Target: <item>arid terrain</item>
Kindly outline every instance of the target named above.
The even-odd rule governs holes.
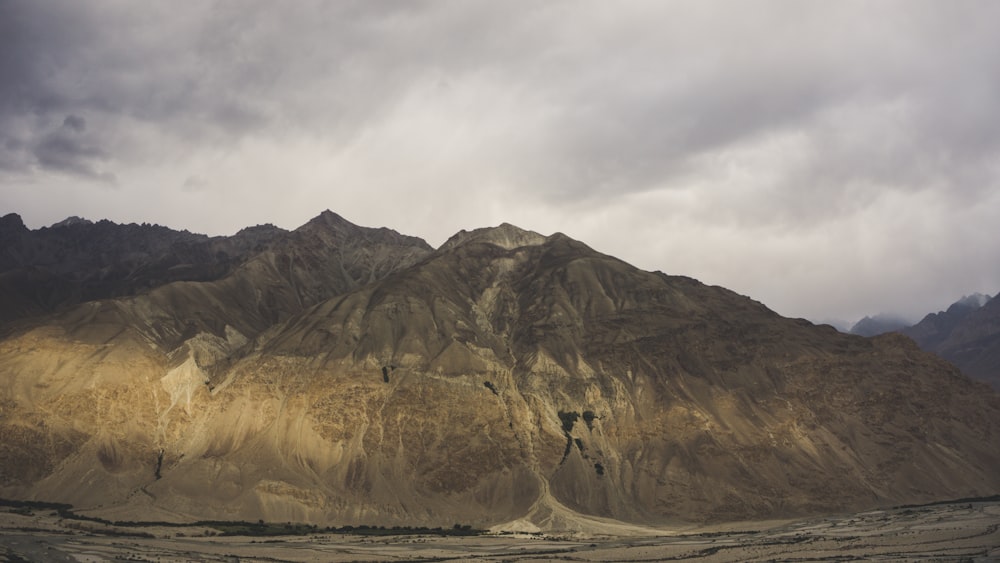
[[[659,529],[636,527],[616,531],[627,535],[491,533],[466,537],[430,535],[398,535],[376,536],[317,532],[298,536],[249,537],[213,535],[220,531],[207,526],[171,527],[153,526],[117,527],[60,518],[56,511],[0,511],[0,561],[94,562],[99,561],[334,561],[446,561],[521,562],[549,560],[621,562],[688,560],[723,562],[781,560],[820,561],[863,559],[958,561],[994,560],[1000,556],[1000,501],[994,499],[871,511],[862,513],[782,522],[752,522],[700,528]]]
[[[0,498],[72,504],[81,514],[110,521],[233,521],[300,522],[324,528],[363,523],[391,528],[463,525],[521,533],[625,534],[635,526],[672,529],[729,522],[789,520],[1000,493],[1000,395],[898,333],[868,339],[778,314],[748,297],[680,275],[643,271],[560,233],[544,235],[508,225],[458,232],[438,248],[386,228],[359,227],[328,210],[292,232],[257,226],[227,238],[206,238],[158,227],[77,222],[34,231],[8,216],[3,251],[11,319],[0,323]]]

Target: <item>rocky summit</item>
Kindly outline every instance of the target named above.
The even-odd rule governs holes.
[[[0,343],[0,497],[70,502],[80,511],[114,520],[262,520],[337,524],[450,526],[454,523],[513,530],[612,529],[616,521],[645,525],[790,517],[1000,493],[1000,396],[897,333],[868,339],[779,315],[747,297],[688,278],[640,270],[561,234],[545,236],[509,225],[458,233],[436,250],[413,236],[357,226],[326,211],[294,232],[271,228],[215,239],[158,228],[138,251],[120,246],[140,242],[103,238],[96,258],[85,235],[69,250],[54,231],[102,226],[81,219],[33,232],[10,216],[3,218],[3,282],[18,290],[6,292]],[[61,251],[75,260],[45,260]],[[33,287],[30,276],[55,282]]]

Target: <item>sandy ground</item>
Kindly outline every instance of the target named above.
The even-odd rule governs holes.
[[[413,536],[370,537],[333,534],[270,538],[210,536],[211,528],[173,527],[114,528],[91,522],[64,520],[52,511],[0,512],[0,561],[90,562],[107,561],[146,561],[169,562],[206,561],[342,561],[472,561],[491,562],[566,561],[645,562],[694,559],[713,562],[762,561],[774,560],[829,561],[856,559],[896,561],[1000,561],[1000,502],[976,502],[874,511],[857,514],[780,523],[727,525],[680,531],[667,529],[646,537],[504,534],[463,537]],[[123,536],[114,533],[144,533],[154,537]]]

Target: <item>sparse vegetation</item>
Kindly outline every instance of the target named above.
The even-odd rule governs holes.
[[[41,510],[68,510],[72,508],[71,504],[37,501],[29,501],[5,499],[0,498],[0,506],[4,506],[18,508],[25,508]]]
[[[484,386],[490,390],[493,394],[499,396],[499,392],[491,381],[484,381]]]
[[[164,454],[164,449],[161,448],[158,452],[154,475],[156,480],[161,479],[161,471]]]
[[[314,525],[295,523],[268,523],[201,521],[189,525],[194,526],[210,527],[218,530],[220,536],[253,536],[257,537],[278,536],[301,536],[319,533],[360,535],[367,536],[426,535],[453,536],[470,536],[482,534],[483,530],[476,529],[469,525],[456,524],[451,528],[436,527],[436,528],[401,526],[392,527],[361,525],[356,526],[348,525],[337,527],[318,528]]]
[[[0,499],[0,506],[10,507],[19,514],[36,510],[56,511],[59,517],[68,520],[99,524],[109,527],[104,529],[78,528],[89,532],[115,536],[153,538],[154,536],[145,532],[123,531],[115,528],[167,527],[176,528],[211,528],[218,532],[206,531],[205,536],[251,536],[258,537],[281,536],[300,536],[321,533],[372,536],[418,535],[457,536],[471,536],[483,534],[485,530],[475,528],[470,525],[457,523],[452,528],[399,526],[392,527],[365,525],[318,528],[316,524],[294,523],[289,522],[281,523],[266,522],[261,519],[256,522],[240,521],[198,521],[185,523],[154,521],[110,521],[105,519],[77,514],[72,511],[72,504]],[[186,537],[182,532],[178,532],[174,537]],[[80,526],[74,523],[71,527]]]
[[[570,453],[572,449],[573,441],[571,437],[567,434],[567,440],[563,455],[560,461],[560,466],[566,460]]]
[[[52,510],[36,511],[39,526],[6,526],[0,532],[32,537],[16,538],[11,542],[0,542],[0,561],[35,561],[85,559],[97,554],[114,561],[218,560],[291,560],[308,544],[328,546],[328,553],[351,553],[359,560],[390,560],[408,552],[408,560],[489,560],[506,553],[508,559],[656,561],[699,559],[723,552],[731,560],[814,560],[817,552],[836,553],[844,560],[890,559],[895,560],[968,560],[988,557],[995,548],[996,519],[990,517],[995,501],[970,512],[970,503],[935,508],[935,504],[875,511],[845,516],[815,517],[765,529],[743,528],[720,531],[694,530],[676,535],[631,538],[625,537],[593,538],[586,543],[578,536],[509,530],[486,534],[491,538],[480,540],[468,536],[482,532],[462,523],[436,528],[369,526],[322,527],[292,523],[206,522],[218,526],[234,525],[251,527],[250,534],[231,534],[226,540],[170,542],[169,538],[206,538],[219,535],[204,522],[177,524],[150,522],[155,530],[109,528],[77,521],[56,520]],[[271,536],[254,533],[268,530],[278,532]],[[429,550],[448,552],[446,558]],[[883,533],[890,526],[896,533]],[[530,547],[524,540],[533,537]]]
[[[560,461],[560,465],[564,462],[570,453],[574,442],[571,433],[575,423],[580,417],[579,413],[572,411],[558,411],[557,415],[561,421],[562,425],[562,429],[565,435],[567,440],[563,455]],[[582,452],[582,444],[580,448]]]
[[[558,416],[562,423],[562,428],[564,432],[568,433],[572,432],[575,422],[580,419],[580,414],[576,412],[559,411]]]

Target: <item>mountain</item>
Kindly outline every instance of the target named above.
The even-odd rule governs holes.
[[[917,324],[901,331],[915,340],[923,349],[933,352],[950,361],[971,377],[990,383],[994,389],[1000,390],[1000,300],[981,294],[975,294],[965,297],[953,304],[945,311],[929,314]]]
[[[879,314],[874,316],[866,316],[851,327],[848,332],[858,335],[870,337],[890,332],[897,332],[905,328],[909,327],[911,323],[902,318],[886,314]]]
[[[979,293],[965,296],[949,306],[947,310],[928,314],[918,323],[903,332],[918,342],[924,349],[935,350],[963,323],[969,315],[983,307],[992,299],[988,296]]]
[[[0,323],[60,310],[83,302],[137,294],[174,281],[208,281],[222,278],[252,255],[264,249],[285,231],[269,224],[244,229],[232,237],[209,237],[171,229],[157,225],[118,224],[105,220],[96,223],[74,216],[46,228],[30,231],[17,214],[9,214],[0,218]]]
[[[367,229],[326,211],[310,223],[278,237],[217,280],[170,282],[134,295],[84,302],[54,314],[19,319],[0,342],[0,496],[66,501],[94,515],[123,520],[199,518],[314,522],[319,524],[448,525],[458,522],[509,529],[602,529],[610,519],[643,524],[771,518],[993,494],[1000,492],[1000,397],[898,334],[868,339],[778,315],[751,299],[686,277],[644,272],[561,234],[545,236],[508,225],[458,233],[437,249],[387,229]]]

